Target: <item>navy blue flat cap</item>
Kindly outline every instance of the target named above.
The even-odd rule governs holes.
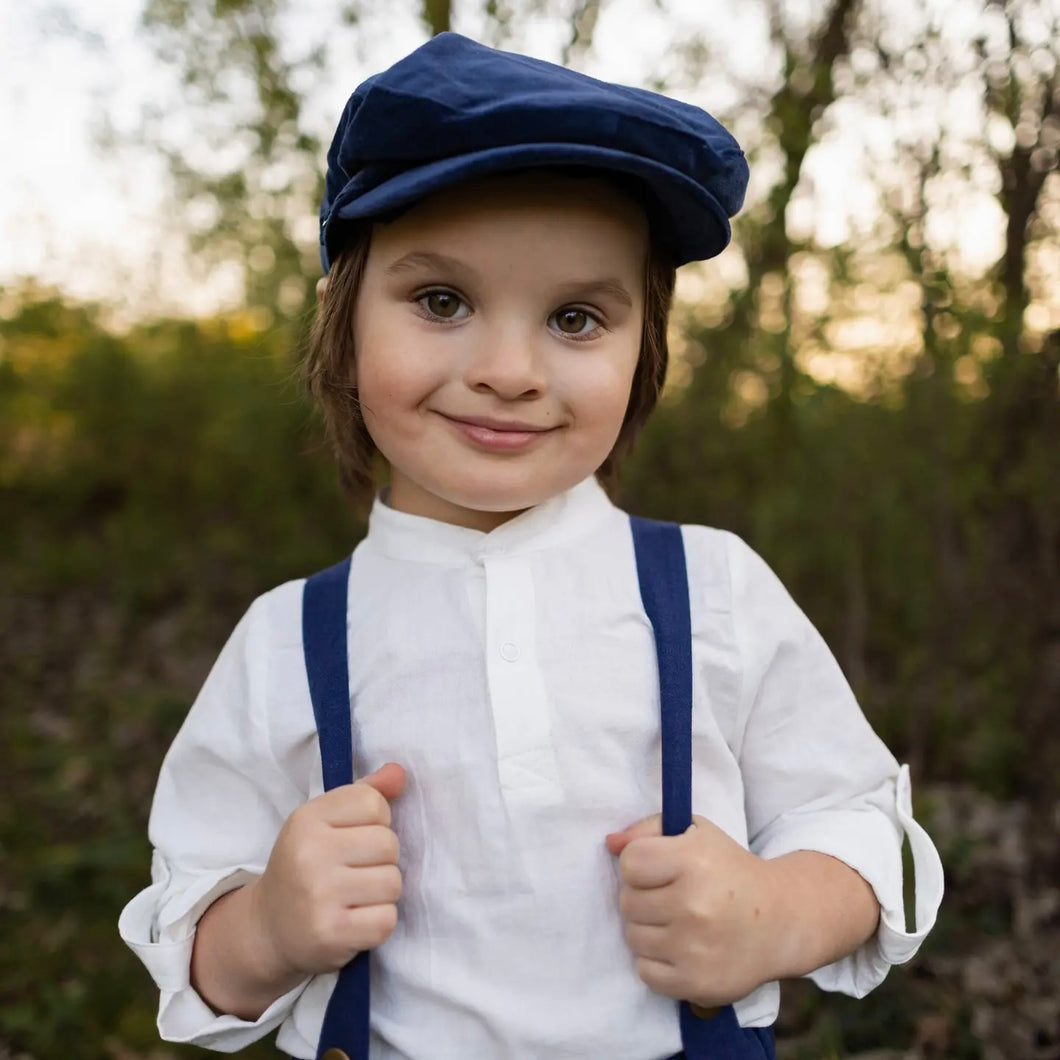
[[[325,273],[342,246],[347,221],[388,217],[431,193],[468,179],[506,171],[543,167],[578,167],[617,174],[639,186],[655,235],[678,264],[716,256],[731,240],[729,220],[742,206],[748,173],[743,153],[733,136],[704,110],[653,92],[604,82],[549,62],[495,50],[453,33],[442,33],[358,87],[348,101],[329,150],[325,194],[321,209],[321,257]]]

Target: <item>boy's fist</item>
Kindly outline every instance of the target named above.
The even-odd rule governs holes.
[[[401,795],[407,781],[404,769],[395,763],[387,763],[371,775],[312,799],[292,813],[279,833],[264,874],[250,885],[262,940],[271,948],[278,968],[307,975],[337,970],[349,962],[358,951],[378,946],[392,933],[397,921],[397,902],[403,886],[398,865],[399,841],[391,827],[390,801]]]
[[[774,881],[770,864],[751,853],[709,821],[699,816],[682,836],[663,837],[658,815],[605,838],[610,852],[618,857],[621,882],[619,909],[626,923],[626,939],[634,954],[639,977],[656,992],[709,1008],[733,1002],[772,978],[771,943]]]

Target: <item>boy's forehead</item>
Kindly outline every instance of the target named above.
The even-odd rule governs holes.
[[[627,245],[639,255],[646,250],[650,239],[647,212],[637,199],[608,180],[589,174],[581,177],[548,169],[498,175],[469,181],[439,191],[419,201],[389,223],[375,225],[376,236],[387,242],[423,241],[432,237],[453,243],[476,243],[492,235],[503,239],[506,232],[532,236],[535,232],[568,245],[603,240],[611,253],[616,245]]]

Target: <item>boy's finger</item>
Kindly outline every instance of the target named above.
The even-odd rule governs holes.
[[[650,959],[666,963],[673,963],[673,946],[672,935],[668,928],[660,926],[646,925],[635,923],[627,923],[625,929],[625,938],[630,949],[637,957]]]
[[[650,836],[661,836],[661,816],[657,814],[641,820],[619,832],[608,834],[605,839],[608,850],[613,855],[618,856],[633,839]]]
[[[658,926],[669,925],[674,919],[678,901],[673,891],[667,887],[649,888],[637,888],[623,884],[619,896],[619,912],[623,919],[629,923]]]
[[[348,874],[344,881],[344,904],[349,908],[360,906],[391,903],[400,900],[403,884],[398,866],[390,864],[359,867],[355,873]]]
[[[717,836],[721,836],[733,842],[726,832],[713,822],[707,818],[697,815],[693,815],[692,824],[685,834],[695,832],[699,832],[701,838],[706,837],[711,838]]]
[[[400,795],[406,783],[405,769],[395,763],[388,763],[374,773],[353,783],[334,788],[312,801],[318,805],[325,822],[336,827],[354,827],[368,825],[389,825],[391,821],[390,800]]]
[[[388,826],[380,824],[364,824],[352,829],[348,835],[343,838],[343,862],[348,866],[354,867],[372,865],[397,864],[400,854],[400,842],[395,832]]]
[[[646,836],[635,838],[628,843],[619,857],[619,871],[624,884],[634,888],[656,888],[666,886],[678,879],[683,871],[682,847],[678,842],[679,837]]]
[[[355,784],[362,784],[372,787],[389,801],[398,797],[402,794],[407,780],[407,774],[403,767],[393,762],[388,762],[371,774],[358,780]]]

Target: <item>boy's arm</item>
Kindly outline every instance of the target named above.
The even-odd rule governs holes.
[[[308,975],[253,1021],[216,1013],[191,985],[191,965],[198,921],[221,899],[262,875],[283,822],[308,796],[289,777],[311,772],[317,750],[312,742],[313,720],[305,684],[304,666],[299,674],[301,583],[289,583],[255,602],[230,636],[163,762],[151,810],[149,836],[153,849],[151,884],[130,900],[118,920],[121,937],[145,965],[160,990],[158,1025],[161,1038],[234,1052],[258,1040],[285,1021],[308,980]],[[285,705],[283,739],[272,740],[263,715],[275,700]]]
[[[650,820],[607,838],[610,850],[621,855],[623,889],[620,903],[639,968],[660,992],[714,1005],[741,998],[770,979],[808,973],[822,987],[861,997],[881,982],[891,965],[911,959],[933,924],[942,893],[942,866],[931,840],[912,817],[908,770],[898,764],[867,723],[827,646],[764,562],[733,534],[685,527],[694,633],[708,649],[699,678],[709,690],[713,716],[740,765],[749,850],[701,818],[685,836],[662,838]],[[915,874],[915,924],[905,924],[902,838],[908,841]],[[687,973],[675,972],[675,954]]]
[[[361,950],[373,948],[386,940],[395,926],[402,879],[397,866],[399,843],[391,827],[389,800],[399,797],[405,785],[405,770],[389,762],[374,773],[353,784],[342,785],[307,802],[292,813],[280,831],[263,875],[215,902],[198,922],[189,973],[192,987],[214,1011],[254,1022],[280,997],[298,986],[307,976],[339,970]]]
[[[606,838],[610,852],[618,856],[622,886],[618,904],[626,922],[626,933],[642,979],[657,992],[710,1007],[737,1001],[765,982],[802,975],[854,952],[875,933],[881,909],[872,888],[857,872],[830,856],[811,851],[797,851],[769,861],[752,854],[709,821],[696,816],[693,827],[681,836],[663,837],[657,815]]]
[[[217,899],[200,918],[196,930],[190,968],[190,985],[217,1014],[227,1013],[249,1022],[257,1021],[276,999],[293,989],[305,978],[304,973],[285,967],[260,930],[261,917],[256,899],[259,878]]]
[[[880,917],[880,905],[872,888],[858,873],[836,858],[813,851],[797,851],[762,863],[770,869],[773,879],[772,893],[777,927],[773,937],[773,979],[803,976],[854,952],[876,933]]]
[[[878,928],[864,943],[808,971],[820,986],[861,997],[884,979],[891,965],[911,959],[933,924],[942,893],[942,866],[931,840],[912,817],[909,776],[870,727],[828,646],[767,565],[737,537],[724,535],[728,560],[733,636],[740,663],[740,692],[736,708],[734,740],[743,780],[748,842],[752,852],[771,862],[801,850],[833,857],[861,876],[871,887],[880,908]],[[905,893],[915,891],[915,923],[906,925]],[[905,880],[902,859],[903,841],[908,841],[914,874]]]

